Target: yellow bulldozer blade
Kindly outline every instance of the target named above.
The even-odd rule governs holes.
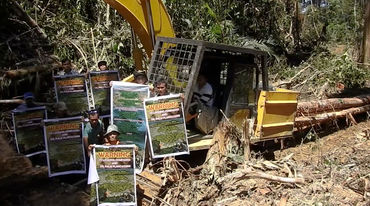
[[[275,91],[261,91],[258,102],[257,109],[257,122],[253,141],[255,141],[292,136],[293,129],[295,116],[298,102],[297,99],[299,92],[283,89],[278,89]]]

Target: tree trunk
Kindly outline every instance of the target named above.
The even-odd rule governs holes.
[[[370,63],[370,1],[367,1],[366,5],[365,6],[364,18],[364,22],[363,41],[363,45],[362,50],[363,54],[362,55],[363,57],[362,62],[366,64]]]
[[[298,103],[297,108],[297,116],[305,116],[314,114],[318,114],[324,112],[334,112],[338,110],[346,109],[354,107],[358,107],[370,104],[370,95],[366,95],[368,96],[361,96],[350,98],[336,98],[332,99],[322,100],[307,102],[302,102]]]

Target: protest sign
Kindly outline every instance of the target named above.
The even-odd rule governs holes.
[[[163,157],[180,155],[185,154],[189,154],[189,150],[183,111],[183,106],[182,101],[179,94],[177,95],[169,95],[157,97],[150,98],[144,100],[145,109],[145,113],[147,121],[148,132],[152,155],[155,158],[159,158]]]
[[[100,116],[102,117],[106,117],[110,115],[110,87],[109,82],[112,81],[117,81],[119,80],[119,76],[118,71],[114,71],[106,70],[108,71],[90,72],[89,74],[90,84],[93,98],[93,102],[96,110],[97,108],[100,112]]]
[[[144,110],[143,99],[149,97],[149,88],[147,85],[143,85],[131,83],[121,82],[113,82],[112,86],[111,97],[111,122],[117,126],[120,132],[119,139],[122,144],[135,144],[138,148],[138,152],[136,155],[136,163],[135,168],[139,174],[142,170],[144,162],[145,149],[146,137],[146,124]]]
[[[18,153],[21,153],[27,156],[27,157],[35,155],[40,153],[44,153],[45,151],[43,128],[41,125],[41,121],[47,118],[46,111],[45,107],[36,107],[20,110],[13,110],[12,115],[13,122],[15,134],[16,145]]]
[[[65,103],[70,114],[72,116],[80,115],[80,113],[89,109],[87,90],[87,88],[84,75],[66,75],[64,76],[54,76],[55,91],[57,100],[59,102],[61,101]]]
[[[90,205],[112,206],[117,205],[136,205],[136,187],[135,164],[135,154],[134,149],[135,145],[121,145],[107,146],[97,145],[94,147],[93,156],[95,163],[97,172],[91,171],[88,172],[97,174],[99,181],[92,184],[90,196]]]
[[[71,118],[50,119],[44,121],[44,130],[47,155],[47,161],[48,165],[49,177],[67,174],[81,174],[86,173],[86,167],[85,160],[83,143],[82,138],[82,130],[83,126],[81,121],[81,117],[73,117]]]

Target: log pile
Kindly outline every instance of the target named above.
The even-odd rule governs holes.
[[[160,194],[162,187],[162,181],[161,177],[157,174],[154,173],[147,170],[144,170],[144,171],[136,176],[138,200],[139,200],[138,205],[151,205],[151,203],[156,202],[156,201],[160,195]]]
[[[358,124],[353,116],[353,115],[363,113],[370,111],[370,94],[365,96],[361,96],[350,98],[337,98],[307,102],[302,102],[298,103],[295,124],[296,127],[299,128],[307,127],[324,123],[335,120],[341,118],[345,118],[349,119],[352,124]]]

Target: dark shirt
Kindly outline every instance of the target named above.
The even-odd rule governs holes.
[[[97,123],[96,127],[92,127],[90,122],[88,122],[85,126],[84,130],[83,131],[83,138],[88,138],[88,144],[99,144],[101,143],[99,139],[98,140],[98,135],[103,133],[104,129],[104,125],[102,121],[100,120],[98,120],[98,125]],[[100,137],[101,139],[104,137]]]

